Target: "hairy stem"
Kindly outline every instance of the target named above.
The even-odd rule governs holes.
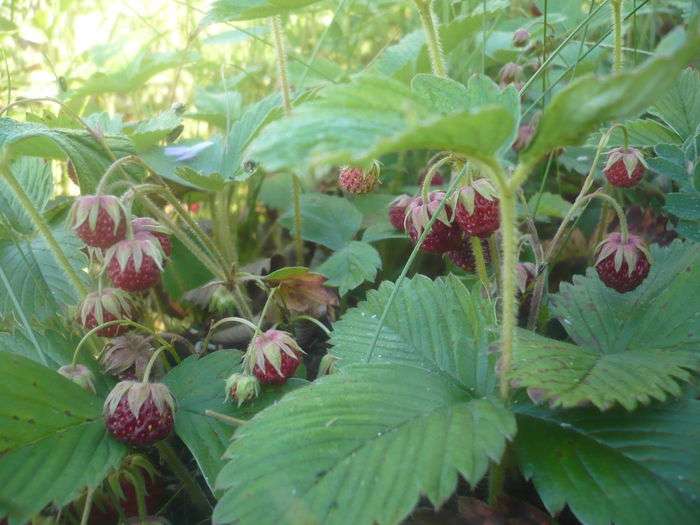
[[[155,445],[161,457],[182,483],[185,491],[196,508],[199,513],[203,515],[209,515],[211,511],[211,506],[207,497],[188,469],[182,462],[173,448],[168,441],[161,441]]]
[[[425,33],[433,74],[440,77],[447,77],[447,69],[442,46],[439,34],[438,22],[432,7],[433,0],[414,0],[425,32]]]
[[[292,113],[291,95],[291,91],[288,79],[287,60],[287,55],[281,16],[277,15],[272,18],[272,28],[275,46],[278,69],[280,89],[283,101],[283,106],[287,117]],[[297,175],[293,173],[293,196],[294,218],[294,240],[296,263],[303,266],[304,261],[302,232],[301,201],[301,184]]]
[[[470,243],[475,262],[475,265],[479,279],[484,287],[488,288],[489,281],[484,254],[480,238],[471,236],[470,239]]]
[[[509,398],[509,375],[512,357],[512,351],[517,321],[516,284],[517,246],[517,230],[516,201],[515,196],[510,188],[504,186],[501,190],[500,214],[501,218],[502,244],[502,308],[501,331],[500,382],[500,397],[507,402]]]
[[[51,231],[47,223],[35,207],[20,184],[16,179],[7,165],[0,161],[0,173],[17,198],[19,203],[30,218],[35,227],[45,239],[49,248],[57,262],[72,284],[79,296],[83,296],[87,294],[87,288],[76,271],[71,265],[65,254]]]
[[[614,30],[614,55],[613,70],[616,74],[622,72],[623,66],[623,45],[622,22],[623,0],[611,0],[611,4],[613,16]]]

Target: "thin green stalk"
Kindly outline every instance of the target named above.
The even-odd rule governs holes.
[[[500,205],[502,244],[502,308],[501,331],[500,382],[499,390],[501,398],[507,403],[509,396],[509,374],[511,366],[513,344],[517,319],[516,286],[516,274],[517,254],[518,250],[516,204],[515,196],[510,188],[503,186],[500,193]]]
[[[433,0],[414,0],[425,32],[425,33],[433,74],[440,77],[447,77],[447,69],[442,46],[439,34],[438,22],[432,7]]]
[[[614,36],[614,57],[613,70],[616,74],[622,72],[623,68],[623,53],[622,49],[623,45],[622,22],[623,0],[611,0],[611,5],[613,14]]]
[[[469,240],[474,258],[478,277],[484,287],[488,289],[489,280],[486,265],[485,258],[480,238],[471,236]]]
[[[77,272],[72,267],[66,256],[58,243],[45,220],[36,209],[24,190],[5,163],[0,160],[0,173],[14,193],[23,209],[29,216],[36,229],[39,231],[46,241],[49,248],[57,262],[72,284],[79,296],[85,296],[88,291]]]
[[[278,15],[272,18],[272,27],[275,46],[278,69],[280,89],[283,101],[283,105],[286,116],[291,115],[292,110],[290,85],[288,80],[287,55],[285,44],[281,17]],[[296,263],[303,266],[304,260],[302,230],[301,201],[301,184],[297,174],[292,174],[293,182],[294,232],[294,239]]]
[[[211,506],[207,497],[188,469],[182,462],[173,448],[168,441],[161,441],[155,445],[161,457],[176,476],[180,479],[187,494],[199,513],[203,515],[209,515],[211,512]]]
[[[207,409],[204,413],[206,416],[211,417],[217,420],[236,428],[243,425],[247,422],[241,419],[230,416],[216,412],[212,410]]]
[[[90,513],[91,513],[93,498],[94,490],[92,487],[88,487],[86,499],[82,515],[80,525],[87,525],[89,520]]]
[[[489,252],[492,263],[492,267],[495,269],[497,286],[499,287],[499,293],[502,288],[501,273],[501,260],[499,248],[496,236],[495,234],[490,236],[488,241],[489,245]]]
[[[375,351],[381,331],[388,315],[390,309],[407,274],[419,252],[421,246],[427,236],[430,232],[433,225],[444,208],[451,196],[460,184],[463,175],[466,171],[466,164],[459,175],[453,179],[446,193],[445,197],[426,224],[411,253],[394,285],[393,289],[380,317],[378,325],[375,331],[371,345],[366,360],[368,364],[371,360]]]

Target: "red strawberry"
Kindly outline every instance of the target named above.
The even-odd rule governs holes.
[[[107,429],[115,439],[133,446],[148,446],[164,439],[171,433],[174,424],[173,417],[175,406],[174,400],[167,386],[161,383],[146,383],[131,381],[122,381],[115,386],[105,400],[104,411]]]
[[[110,195],[95,195],[78,197],[72,206],[70,214],[71,226],[79,237],[89,246],[105,249],[124,239],[126,234],[126,221],[124,211],[117,197]]]
[[[259,395],[260,389],[260,384],[256,376],[248,374],[235,373],[226,380],[226,401],[230,398],[236,400],[239,407],[245,402],[254,399]]]
[[[646,162],[641,151],[635,148],[616,148],[610,152],[605,166],[603,170],[604,175],[611,185],[618,187],[627,188],[637,185],[643,177],[646,170]]]
[[[469,185],[462,188],[457,195],[456,221],[462,230],[470,236],[488,237],[498,229],[500,225],[499,204],[494,187],[485,179],[479,179],[474,181]]]
[[[615,232],[609,235],[596,249],[597,258],[595,266],[601,280],[607,287],[612,288],[621,293],[625,293],[634,290],[643,282],[649,273],[651,257],[644,242],[640,237],[630,234],[627,241],[623,240],[621,233]]]
[[[156,238],[159,242],[166,257],[170,257],[172,254],[172,243],[169,234],[169,230],[150,217],[142,217],[132,219],[132,225],[134,237],[146,236],[150,235]]]
[[[301,361],[301,354],[304,353],[292,336],[287,332],[271,329],[253,337],[244,358],[244,370],[255,375],[262,384],[284,384],[295,372]]]
[[[458,267],[467,272],[474,272],[475,268],[475,260],[469,239],[465,238],[458,248],[447,253],[448,258]],[[480,239],[486,263],[490,262],[490,253],[488,244],[486,240]]]
[[[80,309],[80,321],[83,327],[88,331],[104,323],[117,320],[132,320],[135,313],[135,308],[129,296],[122,291],[114,288],[105,288],[100,291],[90,293],[84,299]],[[96,334],[102,337],[114,337],[126,332],[131,328],[126,325],[115,324],[98,330]]]
[[[398,197],[391,202],[389,209],[389,219],[394,228],[400,231],[405,231],[405,220],[406,210],[413,198],[405,194]]]
[[[94,394],[96,391],[94,385],[94,374],[85,366],[81,364],[74,365],[66,365],[59,368],[58,373],[77,384],[82,388]]]
[[[355,194],[364,194],[372,192],[378,184],[380,171],[379,167],[379,163],[375,162],[369,169],[365,170],[359,167],[345,167],[341,169],[338,178],[338,184],[342,190],[348,193]]]
[[[161,247],[154,237],[150,236],[124,240],[109,248],[105,256],[105,264],[109,277],[115,285],[123,290],[132,292],[145,290],[155,285],[159,281],[161,272],[163,271],[164,255]]]
[[[455,249],[461,241],[462,236],[458,227],[449,220],[452,213],[450,206],[446,205],[433,223],[431,231],[424,239],[421,249],[428,252],[443,253]],[[406,209],[405,226],[411,240],[416,243],[433,214],[435,214],[441,202],[445,197],[445,193],[440,191],[430,192],[429,201],[426,205],[422,197],[415,197]]]
[[[101,360],[102,366],[105,372],[117,377],[121,380],[141,380],[147,365],[152,356],[154,351],[150,343],[150,339],[135,333],[130,332],[106,342]],[[162,362],[156,360],[151,374],[157,377],[162,375]]]

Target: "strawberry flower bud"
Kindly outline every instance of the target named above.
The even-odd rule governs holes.
[[[522,47],[526,46],[529,41],[530,37],[530,33],[527,29],[523,28],[519,28],[514,32],[512,42],[515,47]]]
[[[59,374],[77,384],[82,388],[94,394],[96,393],[94,385],[94,374],[85,366],[81,364],[77,364],[75,365],[67,365],[63,366],[58,369]]]
[[[244,403],[259,396],[260,390],[260,384],[258,380],[255,376],[248,374],[234,373],[227,379],[225,384],[226,392],[226,401],[233,399],[237,401],[239,407]]]
[[[500,86],[504,87],[510,84],[516,84],[522,80],[523,74],[523,67],[513,62],[509,62],[504,65],[501,69],[499,73],[499,78]]]
[[[105,249],[124,239],[126,235],[126,220],[124,211],[117,197],[110,195],[91,195],[78,197],[71,208],[69,216],[72,230],[89,246]]]
[[[322,358],[319,365],[318,376],[323,376],[333,374],[336,370],[336,365],[339,359],[337,357],[327,353]]]
[[[244,358],[244,370],[255,375],[262,384],[284,384],[295,372],[301,362],[300,358],[303,351],[293,337],[288,332],[271,329],[253,337]]]

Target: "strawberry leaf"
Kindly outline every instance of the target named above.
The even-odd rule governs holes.
[[[700,507],[697,502],[700,492],[700,448],[696,447],[700,425],[700,402],[694,400],[644,408],[633,413],[617,410],[601,413],[593,409],[553,412],[534,408],[526,404],[517,404],[518,434],[514,446],[520,466],[526,477],[532,479],[547,509],[553,514],[559,512],[567,504],[582,523],[594,525],[656,525],[662,523],[700,523]]]
[[[635,69],[602,78],[595,75],[586,75],[573,82],[559,92],[548,105],[538,126],[537,134],[528,149],[522,153],[521,160],[525,163],[534,163],[549,152],[559,147],[581,144],[591,132],[607,122],[636,116],[654,102],[672,86],[678,73],[695,57],[700,43],[700,17],[695,16],[688,24],[688,32],[685,38],[671,40],[679,34],[673,34],[662,44],[655,57]],[[676,45],[666,45],[669,41]]]
[[[498,460],[515,430],[515,422],[511,413],[498,401],[473,395],[448,375],[404,364],[378,364],[350,366],[345,372],[324,378],[312,386],[292,393],[262,412],[238,431],[226,455],[229,460],[217,479],[217,487],[225,491],[214,512],[213,521],[217,523],[255,523],[260,525],[286,523],[351,523],[361,525],[401,522],[424,494],[437,506],[444,502],[456,488],[459,473],[473,486],[484,475],[490,460]]]
[[[223,22],[249,20],[268,17],[288,12],[317,2],[320,0],[216,0],[212,5],[210,10],[200,24],[204,25]]]
[[[552,312],[561,322],[572,339],[581,346],[603,353],[644,350],[683,350],[696,352],[700,344],[700,318],[697,314],[700,309],[700,247],[697,243],[676,241],[667,248],[652,246],[652,267],[648,277],[639,288],[630,293],[620,294],[608,288],[602,283],[593,269],[589,269],[586,276],[574,276],[573,284],[562,284],[559,292],[552,297]]]
[[[436,371],[443,371],[468,388],[484,395],[491,394],[495,384],[494,368],[495,358],[489,355],[489,349],[497,339],[494,308],[481,299],[470,293],[456,277],[451,276],[433,281],[424,276],[418,275],[413,278],[405,280],[394,301],[381,330],[377,344],[372,356],[372,362],[388,362],[413,365]],[[366,362],[381,315],[395,285],[385,281],[378,289],[368,292],[366,300],[347,312],[334,326],[331,341],[333,346],[331,353],[340,359],[338,363],[339,368]]]
[[[618,403],[628,410],[634,410],[640,404],[647,404],[653,399],[664,401],[669,396],[680,396],[682,391],[679,383],[691,381],[693,371],[700,371],[700,354],[682,351],[645,349],[611,354],[604,354],[567,343],[550,339],[523,330],[518,332],[510,377],[518,386],[530,389],[531,398],[548,402],[553,407],[571,408],[589,402],[603,411]]]
[[[447,150],[481,159],[490,159],[509,144],[517,125],[511,107],[493,102],[443,113],[434,109],[453,106],[453,101],[433,99],[429,102],[402,83],[390,78],[366,74],[356,77],[351,83],[329,86],[320,92],[320,98],[302,104],[296,107],[291,117],[274,122],[264,128],[246,151],[246,157],[262,164],[269,172],[285,168],[297,170],[319,164],[363,164],[388,153],[412,150]],[[445,90],[433,89],[431,93],[451,99],[454,95],[454,80],[434,78],[430,85],[442,84]]]
[[[189,357],[169,372],[164,380],[177,400],[177,411],[175,421],[175,431],[191,451],[201,470],[208,485],[214,491],[214,481],[224,463],[223,455],[230,442],[234,427],[204,414],[207,409],[215,412],[240,419],[248,419],[264,408],[276,402],[286,393],[307,383],[300,379],[291,379],[283,387],[265,387],[260,398],[238,408],[234,402],[225,402],[225,381],[231,374],[241,371],[242,353],[235,351],[218,351],[201,358]]]
[[[365,242],[351,241],[347,246],[336,252],[317,268],[317,271],[328,278],[327,286],[338,287],[341,296],[354,289],[366,281],[373,282],[376,277],[377,271],[382,265],[381,257],[375,248]]]
[[[50,503],[62,506],[75,499],[86,486],[97,487],[108,473],[119,465],[126,452],[126,447],[109,436],[104,426],[101,400],[52,370],[23,357],[0,351],[0,367],[5,375],[0,385],[0,428],[0,475],[3,497],[0,497],[0,517],[9,516],[19,523],[24,523]],[[41,475],[36,474],[40,465]]]

